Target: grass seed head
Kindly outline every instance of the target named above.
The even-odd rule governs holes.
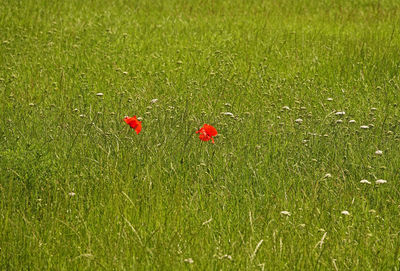
[[[220,114],[226,115],[224,116],[234,117],[233,113],[229,112],[223,112]]]

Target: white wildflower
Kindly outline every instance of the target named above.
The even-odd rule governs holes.
[[[379,150],[375,151],[375,154],[378,155],[382,155],[383,153],[383,151]]]
[[[356,121],[354,120],[349,120],[349,123],[356,123]]]
[[[376,111],[378,109],[374,107],[370,109],[372,110],[370,111]]]
[[[360,126],[361,129],[369,129],[369,126],[365,125]]]
[[[343,123],[343,120],[340,119],[335,122],[337,123]]]
[[[325,174],[324,178],[331,178],[333,176],[329,173]]]
[[[68,195],[71,196],[71,197],[76,195],[76,193],[74,192],[69,192]]]
[[[96,96],[103,96],[105,94],[101,93],[97,93]]]
[[[225,259],[232,260],[232,256],[227,254],[223,255],[220,256],[214,255],[216,257],[221,260]]]
[[[137,120],[142,121],[144,119],[141,117],[137,117]]]
[[[340,112],[336,112],[335,115],[340,116],[345,115],[345,112],[343,111],[338,111]]]
[[[290,110],[289,106],[283,106],[282,109],[289,110]]]
[[[158,99],[154,98],[156,99],[152,99],[151,102],[153,104],[158,102]]]
[[[347,216],[351,214],[347,211],[345,210],[341,212],[342,215],[346,215]]]
[[[371,182],[367,181],[369,180],[364,179],[360,181],[360,183],[365,184],[371,184]]]
[[[288,216],[291,216],[291,213],[288,211],[281,211],[280,214]]]
[[[191,264],[195,263],[194,262],[192,258],[186,258],[188,259],[184,259],[184,262]]]
[[[378,179],[378,181],[377,179],[375,183],[378,184],[383,184],[387,183],[387,181],[382,179]]]
[[[333,101],[333,98],[329,97],[328,99],[327,97],[327,101]]]
[[[300,124],[304,121],[300,118],[299,118],[294,121],[299,124]]]

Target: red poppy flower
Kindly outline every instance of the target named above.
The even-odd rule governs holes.
[[[214,137],[218,134],[216,129],[212,126],[207,124],[204,124],[202,128],[200,130],[196,131],[197,135],[198,133],[199,135],[200,140],[204,141],[208,141],[211,139],[213,144],[214,142],[215,144],[213,136]]]
[[[137,120],[136,116],[132,116],[134,117],[125,117],[124,120],[129,126],[135,130],[138,135],[142,128],[141,122],[138,120]]]

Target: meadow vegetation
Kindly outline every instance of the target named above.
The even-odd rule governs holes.
[[[400,96],[400,3],[395,0],[305,0],[231,1],[213,0],[97,1],[5,0],[0,8],[0,270],[295,270],[400,270]],[[196,132],[206,122],[219,131],[214,143],[200,141]],[[142,130],[138,135],[122,119],[134,114],[142,120]]]

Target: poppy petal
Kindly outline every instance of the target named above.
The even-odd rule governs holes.
[[[218,134],[216,129],[213,126],[205,124],[204,127],[204,128],[206,132],[209,136],[216,136]]]
[[[138,120],[137,120],[136,116],[132,116],[134,117],[125,117],[124,120],[131,128],[135,130],[138,135],[142,128],[141,122]]]
[[[207,135],[202,133],[199,135],[199,139],[203,141],[208,141],[212,138]]]
[[[141,124],[140,123],[134,128],[137,134],[139,134],[142,128]]]

